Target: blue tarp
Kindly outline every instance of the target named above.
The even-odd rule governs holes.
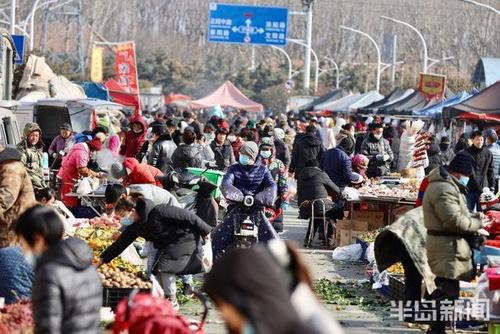
[[[102,100],[111,101],[111,100],[108,89],[101,84],[93,82],[87,81],[82,84],[82,86],[88,98],[89,97],[94,98]]]
[[[467,99],[472,95],[466,92],[462,92],[445,101],[440,102],[429,107],[419,110],[413,111],[412,114],[413,116],[428,117],[437,117],[442,114],[443,108],[451,106],[458,104]]]

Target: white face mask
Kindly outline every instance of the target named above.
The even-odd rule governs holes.
[[[376,135],[374,133],[374,137],[378,140],[380,140],[382,138],[382,134]]]
[[[234,135],[230,135],[227,137],[228,141],[232,143],[236,141],[236,136]]]

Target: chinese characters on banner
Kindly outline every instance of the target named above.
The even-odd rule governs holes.
[[[446,86],[446,76],[442,75],[434,74],[428,74],[420,73],[419,78],[418,88],[419,92],[423,94],[426,98],[430,100],[436,98],[442,98],[445,92]]]
[[[100,47],[93,47],[92,49],[91,62],[90,77],[91,81],[99,83],[103,81],[103,56],[104,48]]]
[[[115,56],[115,72],[117,77],[117,81],[126,89],[128,93],[139,94],[136,66],[135,59],[135,45],[132,41],[127,43],[121,44],[116,47]]]

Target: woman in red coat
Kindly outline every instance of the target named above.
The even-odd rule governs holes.
[[[133,158],[125,158],[124,163],[115,162],[111,167],[111,173],[114,178],[123,180],[123,185],[126,186],[133,184],[150,184],[158,186],[163,187],[160,181],[158,181],[156,177],[163,176],[163,173],[158,169],[150,165],[146,164],[139,163],[137,159]]]
[[[129,157],[136,158],[139,154],[144,143],[147,129],[147,125],[144,119],[141,115],[137,114],[130,117],[129,121],[130,123],[131,130],[125,133],[124,144],[121,146],[120,155],[124,155],[125,157]]]

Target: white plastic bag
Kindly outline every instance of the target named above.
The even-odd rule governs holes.
[[[203,269],[205,273],[207,273],[211,270],[213,263],[213,259],[212,244],[210,238],[209,240],[205,240],[205,242],[201,249],[201,260]]]
[[[163,298],[165,296],[164,291],[160,284],[154,275],[151,275],[150,277],[152,284],[151,294],[155,297],[159,297]]]
[[[79,180],[78,185],[76,191],[77,194],[84,195],[92,193],[92,187],[88,178],[83,178]]]
[[[297,192],[297,181],[293,178],[289,178],[287,182],[288,188],[288,193],[292,196],[294,196]]]
[[[371,263],[375,262],[374,245],[374,244],[372,241],[368,246],[366,250],[366,260],[369,262],[367,263]]]
[[[143,263],[133,244],[131,244],[120,254],[120,258],[125,261],[131,263],[135,265],[142,265]]]
[[[360,244],[353,244],[345,246],[336,248],[332,253],[332,260],[353,261],[357,261],[361,259],[362,253],[362,248]]]

